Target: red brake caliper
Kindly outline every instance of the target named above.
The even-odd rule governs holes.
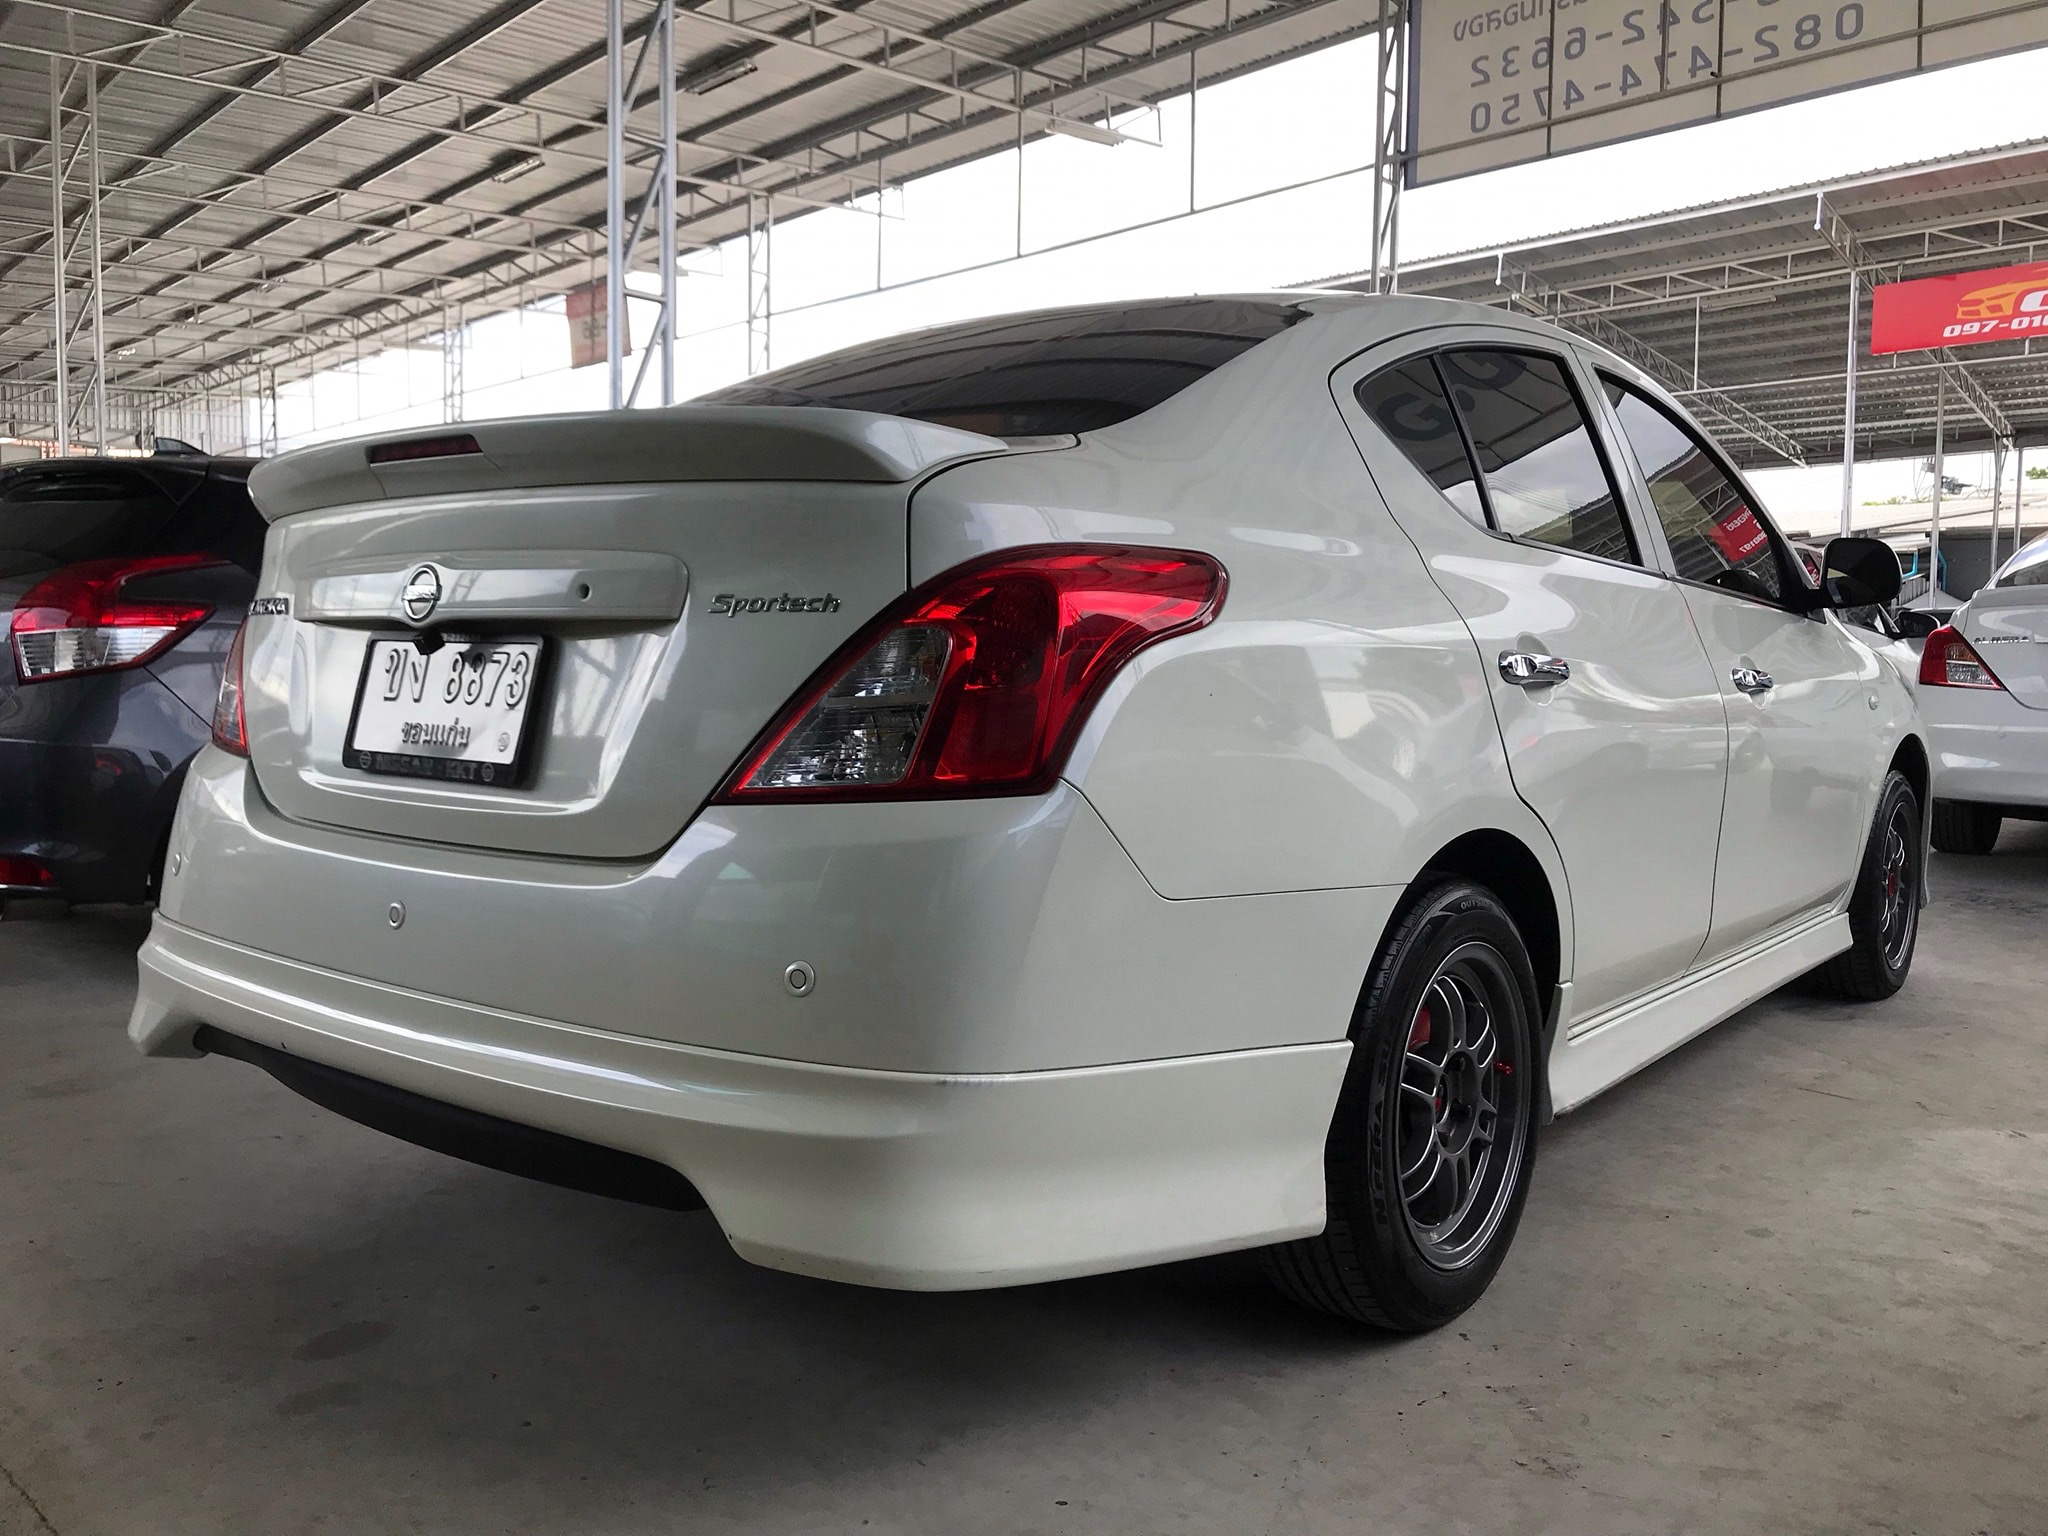
[[[1432,1017],[1429,1005],[1425,1003],[1417,1010],[1408,1041],[1408,1049],[1412,1050],[1429,1044],[1432,1034]],[[1443,1096],[1440,1090],[1434,1097],[1433,1106],[1437,1115],[1441,1116],[1444,1106]]]

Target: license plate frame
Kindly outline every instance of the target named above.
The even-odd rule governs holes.
[[[358,748],[356,739],[373,672],[385,645],[400,645],[417,650],[417,636],[410,632],[376,632],[368,638],[342,742],[343,767],[372,774],[509,789],[524,789],[532,785],[537,761],[536,718],[546,710],[552,648],[545,636],[527,633],[515,634],[445,633],[435,651],[462,652],[473,646],[533,647],[532,674],[510,762],[501,764],[435,754]]]

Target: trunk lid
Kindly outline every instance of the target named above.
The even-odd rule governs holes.
[[[2030,708],[2048,711],[2048,584],[1985,588],[1973,596],[1958,619],[1958,628],[2016,700]]]
[[[644,858],[672,841],[772,717],[821,662],[906,586],[907,507],[912,484],[939,463],[1005,449],[1000,441],[905,420],[832,410],[687,407],[669,411],[478,424],[434,438],[456,451],[376,463],[363,441],[313,449],[259,466],[250,489],[273,526],[245,649],[245,711],[253,771],[264,795],[286,817],[407,839],[585,859]],[[374,643],[420,634],[542,642],[528,725],[530,767],[518,786],[392,775],[350,765],[346,752]],[[425,620],[408,616],[406,594],[426,567],[439,596]]]

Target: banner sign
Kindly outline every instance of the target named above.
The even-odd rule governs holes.
[[[606,361],[608,353],[608,288],[606,280],[598,280],[567,291],[566,296],[566,312],[570,335],[570,367],[579,368]],[[631,354],[630,334],[626,339],[625,351]]]
[[[1419,185],[1663,131],[2048,42],[2048,3],[2038,0],[1769,0],[1409,0],[1408,186]]]
[[[1731,564],[1740,564],[1767,544],[1767,536],[1761,524],[1747,506],[1739,506],[1725,513],[1708,527],[1707,533],[1709,538]]]
[[[2048,335],[2048,261],[1881,285],[1874,288],[1871,350],[1874,355]]]

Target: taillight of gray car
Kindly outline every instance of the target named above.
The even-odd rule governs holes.
[[[158,863],[185,765],[204,741],[224,654],[254,587],[263,527],[246,497],[246,464],[197,458],[174,461],[54,460],[0,474],[0,611],[7,614],[6,662],[0,665],[0,897],[57,896],[76,901],[133,901],[153,895]]]

